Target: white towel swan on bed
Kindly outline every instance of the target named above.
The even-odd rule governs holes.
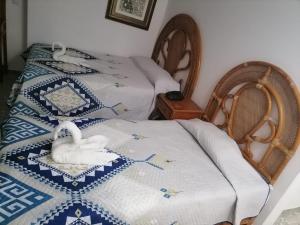
[[[82,138],[82,134],[79,128],[72,122],[68,121],[64,121],[57,126],[54,131],[54,141],[52,144],[51,158],[57,163],[76,164],[104,165],[120,157],[117,154],[108,152],[104,147],[108,144],[108,140],[105,136],[101,135],[97,135],[84,139]],[[67,129],[71,133],[72,137],[71,139],[59,139],[58,136],[59,132],[64,129]]]
[[[63,44],[59,42],[53,42],[52,45],[53,57],[56,61],[62,61],[62,62],[74,64],[80,66],[90,67],[86,62],[86,60],[82,58],[74,57],[67,55],[66,54],[66,46]],[[62,49],[54,52],[56,44],[57,45]]]

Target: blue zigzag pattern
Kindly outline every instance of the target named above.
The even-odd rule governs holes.
[[[69,174],[49,164],[47,164],[39,160],[39,158],[44,157],[50,154],[51,146],[52,144],[49,142],[33,145],[20,148],[7,154],[2,157],[2,161],[10,166],[12,166],[27,174],[38,174],[42,177],[48,181],[52,181],[58,188],[56,189],[61,189],[61,187],[65,187],[69,192],[84,193],[89,190],[94,188],[93,186],[103,182],[111,178],[118,173],[132,164],[131,160],[127,158],[122,156],[116,160],[107,165],[103,166],[94,166],[79,174],[75,176]]]
[[[28,62],[26,65],[24,70],[23,73],[22,72],[24,82],[32,79],[38,77],[51,74],[55,74],[49,70],[46,69],[34,64]]]
[[[104,122],[107,119],[97,118],[80,118],[76,119],[70,120],[75,123],[78,128],[83,129],[96,124]],[[33,115],[33,116],[35,119],[48,125],[55,128],[60,122],[57,118],[48,116],[49,115]]]
[[[31,224],[32,225],[37,224],[35,223],[42,224],[54,225],[61,224],[65,224],[88,225],[86,224],[93,225],[99,224],[106,225],[128,225],[127,223],[122,221],[100,206],[94,204],[85,200],[73,201],[75,200],[70,200],[52,209],[41,217],[36,220],[36,222]]]
[[[38,46],[32,46],[32,47],[27,57],[28,60],[46,59],[50,60],[51,58],[52,60],[52,53],[50,53],[42,49],[37,47]]]
[[[38,114],[37,111],[36,111],[25,104],[23,102],[19,101],[20,102],[16,102],[13,106],[9,113],[10,116],[19,115],[17,114],[29,115],[33,116]]]
[[[0,172],[0,224],[7,224],[19,216],[34,208],[48,200],[52,198],[50,195],[41,192],[23,183],[4,173]]]
[[[2,136],[3,138],[0,147],[1,148],[5,146],[31,138],[49,133],[51,132],[41,127],[29,122],[19,118],[15,117],[10,117],[2,127]]]
[[[81,129],[88,128],[86,127],[92,126],[96,124],[101,123],[105,121],[106,121],[106,119],[100,118],[82,118],[78,119],[75,119],[71,121],[74,122],[77,126],[78,127]]]
[[[51,117],[47,115],[35,115],[33,116],[34,118],[35,119],[54,128],[59,124],[59,120],[54,117]]]
[[[73,66],[68,68],[69,63],[61,62],[63,61],[59,61],[47,60],[49,61],[43,60],[36,60],[38,61],[34,61],[37,63],[53,70],[56,71],[63,73],[67,75],[73,75],[71,76],[78,75],[87,75],[99,73],[99,71],[91,68],[80,65],[81,66],[77,65],[71,64]]]

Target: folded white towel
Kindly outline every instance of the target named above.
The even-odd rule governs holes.
[[[55,46],[58,45],[61,49],[62,50],[58,50],[53,53],[53,59],[55,59],[57,61],[62,61],[62,62],[74,64],[80,66],[91,67],[86,63],[87,61],[85,59],[81,58],[74,57],[67,55],[66,54],[66,46],[63,44],[59,42],[53,42],[52,45],[52,51],[56,50],[55,49]]]
[[[51,158],[57,163],[78,164],[104,165],[120,157],[117,154],[108,152],[104,148],[108,143],[108,138],[102,135],[97,135],[89,137],[90,138],[83,139],[80,129],[73,123],[69,121],[64,121],[58,125],[54,131],[54,141],[52,144]],[[59,132],[64,129],[68,130],[71,134],[73,138],[66,138],[58,139]]]

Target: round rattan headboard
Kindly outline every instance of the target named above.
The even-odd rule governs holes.
[[[227,73],[218,83],[211,97],[206,109],[206,119],[216,124],[221,112],[223,116],[223,120],[220,127],[226,130],[229,135],[236,140],[240,147],[244,157],[271,183],[274,183],[282,171],[297,149],[300,139],[300,100],[298,90],[296,86],[286,73],[274,65],[264,62],[247,62],[236,67]],[[258,143],[265,146],[264,150],[256,148]],[[255,150],[260,152],[260,157],[254,155]]]
[[[171,19],[165,26],[161,32],[156,42],[152,55],[152,59],[160,65],[172,75],[176,80],[176,76],[178,76],[178,80],[182,82],[182,91],[185,97],[190,98],[192,94],[199,75],[200,66],[201,58],[201,42],[200,33],[197,25],[193,18],[188,15],[184,14],[178,14]],[[182,72],[186,72],[180,75],[178,74]]]

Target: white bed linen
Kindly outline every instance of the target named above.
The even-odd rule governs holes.
[[[132,119],[142,120],[148,118],[154,107],[157,94],[180,89],[179,85],[167,72],[163,70],[149,58],[144,58],[144,61],[148,61],[147,73],[154,73],[157,77],[155,85],[148,79],[138,62],[133,62],[132,58],[108,55],[109,54],[93,54],[93,55],[72,49],[66,52],[72,56],[87,58],[86,62],[91,68],[84,67],[52,60],[52,52],[48,45],[39,44],[33,46],[29,52],[27,62],[21,78],[21,90],[18,95],[15,102],[19,102],[41,114],[49,114],[55,116],[75,116],[113,118]],[[70,86],[65,86],[67,82]],[[161,77],[159,73],[163,73]]]
[[[226,134],[228,133],[221,130],[211,123],[205,122],[198,119],[193,119],[191,120],[179,120],[179,123],[188,131],[192,134],[202,147],[202,148],[208,155],[228,180],[235,190],[237,195],[234,224],[240,224],[242,219],[250,217],[256,217],[265,204],[270,191],[270,187],[251,165],[244,159],[236,142]]]

